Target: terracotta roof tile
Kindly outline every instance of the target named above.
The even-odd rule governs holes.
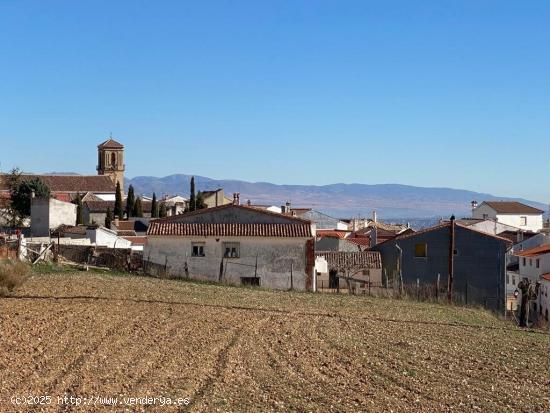
[[[540,246],[533,248],[517,252],[515,255],[522,257],[533,257],[545,254],[550,253],[550,244],[545,244]]]
[[[379,252],[368,251],[358,252],[328,251],[314,253],[318,257],[325,257],[330,270],[344,271],[354,269],[381,269],[381,256]]]
[[[302,237],[307,238],[312,237],[311,226],[308,224],[248,224],[235,223],[231,224],[185,223],[177,223],[162,221],[155,221],[150,224],[147,235],[160,236],[234,236],[257,237]]]
[[[111,138],[107,140],[99,145],[98,144],[98,148],[107,149],[122,149],[125,147],[121,144]]]
[[[316,232],[316,236],[319,237],[325,237],[334,238],[345,239],[350,233],[349,231],[331,230],[317,230]]]
[[[25,174],[20,177],[24,180],[31,180],[39,177],[49,187],[52,192],[64,192],[75,193],[80,192],[83,196],[86,192],[105,193],[114,193],[116,189],[115,184],[109,176],[101,175],[93,175],[89,176],[77,175],[39,175]],[[7,180],[5,179],[6,175],[0,175],[0,190],[9,191]]]
[[[537,208],[532,207],[519,202],[503,201],[486,201],[482,203],[487,205],[497,212],[499,213],[512,214],[520,213],[533,214],[541,214],[545,212]]]
[[[547,273],[540,276],[541,279],[546,281],[550,281],[550,273]]]

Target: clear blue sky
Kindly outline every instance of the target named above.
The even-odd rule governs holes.
[[[0,0],[0,161],[3,172],[16,165],[29,172],[70,171],[95,174],[96,146],[110,134],[127,146],[127,176],[187,173],[213,177],[300,184],[356,183],[394,183],[462,188],[550,202],[550,147],[550,2],[546,1],[310,1],[48,1]]]

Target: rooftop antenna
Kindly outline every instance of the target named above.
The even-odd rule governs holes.
[[[110,135],[110,139],[112,139],[112,132],[111,130],[109,137]]]

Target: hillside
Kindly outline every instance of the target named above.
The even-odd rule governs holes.
[[[445,188],[428,188],[394,184],[367,185],[363,184],[336,184],[320,186],[302,185],[279,185],[263,182],[250,182],[235,180],[218,180],[197,176],[195,178],[198,190],[208,190],[223,188],[230,197],[232,192],[240,192],[243,203],[249,199],[254,203],[261,204],[280,205],[289,200],[295,207],[312,207],[337,217],[370,216],[373,210],[378,210],[379,217],[389,219],[401,219],[447,217],[453,214],[460,217],[470,215],[470,201],[475,200],[516,200],[546,210],[547,206],[538,202],[508,197],[502,197],[465,190]],[[161,178],[151,177],[138,177],[127,180],[126,185],[132,184],[139,194],[180,194],[187,196],[191,176],[179,174]]]
[[[56,273],[34,276],[12,298],[0,299],[0,318],[2,327],[0,361],[0,405],[3,412],[27,410],[9,403],[13,395],[49,395],[55,398],[40,411],[143,411],[145,406],[127,405],[131,397],[166,397],[188,399],[188,406],[157,406],[151,411],[233,412],[288,411],[383,412],[550,411],[548,383],[550,335],[520,330],[484,311],[405,301],[340,295],[278,292],[137,277],[86,273]],[[57,396],[79,397],[91,404],[109,399],[112,406],[108,408],[59,405]]]

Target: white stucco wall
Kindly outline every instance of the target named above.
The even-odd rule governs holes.
[[[539,309],[540,307],[539,313],[545,321],[550,321],[550,281],[545,280],[541,280],[541,286],[539,292]],[[548,313],[548,318],[546,317]]]
[[[524,230],[527,230],[537,232],[543,228],[543,214],[499,214],[489,206],[485,204],[482,204],[472,211],[472,217],[476,219],[492,219],[497,221],[500,223]],[[522,217],[526,217],[527,224],[523,226]]]
[[[166,265],[167,271],[171,276],[185,277],[185,267],[187,262],[189,278],[219,282],[220,266],[223,259],[225,278],[221,281],[236,284],[241,284],[241,277],[253,277],[257,256],[258,268],[257,273],[261,280],[260,285],[265,288],[282,289],[290,289],[291,262],[292,266],[293,288],[303,291],[306,287],[306,246],[307,238],[222,237],[192,237],[148,236],[147,244],[144,249],[144,260],[162,266]],[[240,258],[232,258],[227,260],[223,258],[223,247],[224,242],[240,242]],[[192,245],[195,241],[204,243],[205,257],[192,257]],[[247,264],[248,266],[238,265]]]
[[[520,278],[528,277],[531,280],[538,281],[541,274],[550,273],[550,253],[547,254],[540,255],[537,257],[519,257],[519,272]],[[537,269],[537,260],[539,260],[539,266]]]
[[[49,236],[49,229],[54,229],[62,225],[76,225],[76,216],[77,206],[74,204],[60,201],[53,198],[33,198],[31,204],[31,230],[32,236]]]
[[[121,237],[119,237],[112,231],[102,227],[95,229],[90,229],[86,231],[86,235],[92,244],[94,244],[97,246],[105,246],[111,248],[116,248],[127,249],[131,248],[132,244],[131,242]]]

